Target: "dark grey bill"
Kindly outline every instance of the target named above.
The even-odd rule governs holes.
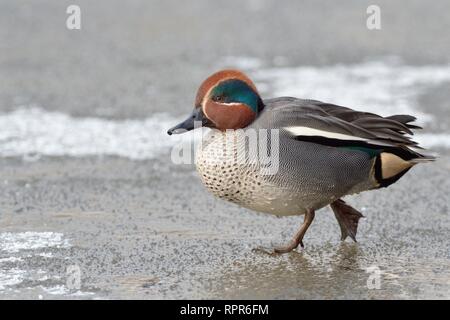
[[[209,122],[206,117],[204,117],[203,113],[201,109],[202,108],[195,108],[186,120],[185,120],[179,124],[169,129],[167,132],[169,135],[176,134],[180,134],[194,129],[196,127],[194,126],[195,122],[201,122],[202,126],[206,126]]]

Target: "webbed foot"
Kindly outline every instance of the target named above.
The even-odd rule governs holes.
[[[361,213],[344,202],[344,201],[340,199],[330,204],[332,209],[339,224],[341,231],[341,241],[345,240],[349,236],[356,243],[356,237],[359,219],[365,217]]]
[[[304,245],[303,242],[303,238],[307,230],[312,222],[314,218],[315,214],[314,210],[308,210],[305,215],[303,223],[298,231],[293,238],[287,245],[273,248],[274,249],[270,249],[259,247],[253,250],[257,251],[272,255],[277,254],[281,254],[288,253],[296,249],[300,245],[303,249]]]

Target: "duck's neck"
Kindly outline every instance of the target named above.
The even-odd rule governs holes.
[[[262,99],[259,96],[258,98],[258,102],[257,113],[259,116],[259,113],[263,110],[265,106]]]

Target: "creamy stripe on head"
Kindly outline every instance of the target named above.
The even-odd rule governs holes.
[[[208,89],[206,93],[203,97],[201,101],[201,108],[203,112],[206,116],[209,119],[208,115],[206,111],[206,102],[207,102],[212,90],[219,85],[219,84],[232,79],[236,79],[232,77],[226,77],[228,78],[224,78],[218,81]],[[218,104],[229,105],[238,105],[241,103],[230,102],[232,103],[217,102]]]
[[[285,127],[284,129],[296,136],[319,136],[332,139],[347,140],[351,140],[356,141],[354,140],[363,141],[368,141],[368,139],[363,138],[355,136],[349,135],[333,132],[322,130],[312,128],[303,126],[293,126],[289,127]]]

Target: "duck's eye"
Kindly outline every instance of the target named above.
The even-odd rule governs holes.
[[[212,98],[212,100],[216,102],[220,102],[224,101],[224,97],[221,95],[214,95]]]

